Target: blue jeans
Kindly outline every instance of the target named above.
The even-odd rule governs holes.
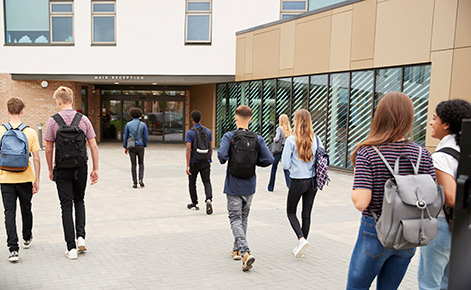
[[[418,285],[420,290],[428,290],[435,289],[433,290],[448,289],[449,257],[450,259],[451,240],[451,232],[449,231],[449,227],[445,217],[437,217],[438,225],[438,232],[436,237],[426,247],[421,247],[418,271]]]
[[[280,152],[273,155],[274,159],[271,170],[271,174],[269,184],[267,188],[268,191],[273,191],[274,189],[276,174],[277,168],[280,161],[281,160],[282,152]],[[290,175],[289,170],[284,170],[285,179],[286,185],[289,189],[290,186]]]
[[[347,288],[352,290],[363,289],[368,290],[373,280],[377,275],[377,289],[385,290],[398,289],[399,286],[405,274],[411,259],[415,253],[415,248],[400,250],[396,250],[383,247],[377,237],[375,226],[375,222],[372,217],[362,216],[358,237],[352,254],[348,273]]]

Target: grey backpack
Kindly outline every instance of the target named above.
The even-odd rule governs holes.
[[[417,247],[426,245],[436,237],[438,229],[437,217],[444,203],[444,194],[443,187],[436,184],[431,175],[427,174],[418,174],[422,150],[420,146],[416,165],[415,166],[407,155],[401,155],[395,160],[394,171],[385,158],[380,152],[377,147],[373,146],[373,148],[378,154],[390,172],[392,173],[393,177],[387,180],[384,187],[384,193],[382,209],[382,213],[379,220],[374,212],[371,212],[376,221],[376,228],[378,239],[385,248],[392,248],[398,250]],[[399,175],[399,162],[401,158],[406,158],[411,164],[414,170],[414,174],[408,175]]]

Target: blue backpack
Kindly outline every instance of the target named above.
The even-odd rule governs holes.
[[[28,127],[28,126],[22,123],[17,128],[13,129],[10,123],[2,124],[7,130],[3,135],[0,141],[0,169],[6,171],[19,172],[26,171],[28,167],[29,155],[29,150],[28,141],[26,136],[23,132],[24,129]]]

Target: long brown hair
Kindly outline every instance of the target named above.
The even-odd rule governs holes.
[[[412,129],[414,114],[414,109],[412,101],[409,96],[401,92],[390,92],[383,96],[379,103],[374,116],[368,136],[364,141],[358,144],[350,156],[352,164],[355,165],[355,159],[357,151],[364,146],[370,146],[394,142],[406,137],[409,132],[412,138]]]
[[[287,115],[285,114],[281,114],[279,118],[279,125],[281,129],[282,129],[285,136],[287,139],[290,135],[291,137],[292,132],[289,119]]]
[[[294,133],[296,146],[298,153],[299,159],[303,161],[308,162],[313,159],[312,142],[314,134],[312,127],[311,115],[306,109],[300,109],[295,112],[294,119]]]

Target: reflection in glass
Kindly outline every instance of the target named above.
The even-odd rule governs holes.
[[[277,125],[277,119],[275,119],[276,95],[276,80],[272,79],[273,80],[263,80],[263,95],[262,118],[262,132],[261,134],[267,144],[271,144],[273,138],[275,134],[275,129]]]
[[[163,123],[164,101],[144,101],[143,116],[141,120],[146,123],[148,130],[148,141],[163,141]]]
[[[313,124],[313,129],[315,134],[318,135],[325,147],[326,141],[326,126],[327,110],[328,88],[327,84],[328,82],[328,75],[316,75],[310,77],[309,107]]]
[[[330,165],[341,167],[345,167],[346,163],[347,133],[347,120],[348,108],[349,86],[349,73],[340,73],[336,74],[331,74],[330,82],[329,97],[327,132],[327,152],[329,156]]]
[[[227,89],[227,84],[218,84],[217,86],[216,109],[216,139],[215,137],[216,146],[219,146],[219,143],[223,135],[226,131],[227,97],[226,99]]]
[[[402,68],[390,68],[388,69],[382,69],[376,70],[376,77],[375,100],[375,109],[382,96],[391,91],[401,91],[401,86]]]
[[[352,72],[351,96],[350,99],[349,126],[347,161],[347,167],[351,168],[350,155],[358,143],[364,141],[368,135],[372,120],[373,100],[373,93],[374,71],[370,70],[371,71],[364,71]]]
[[[260,134],[261,122],[261,88],[262,82],[260,81],[253,81],[250,83],[250,87],[248,105],[252,110],[252,118],[251,120],[249,129],[252,131],[257,132],[255,133]]]
[[[101,116],[102,122],[102,136],[104,140],[121,140],[122,132],[122,125],[121,121],[122,115],[121,105],[121,101],[117,100],[104,100],[102,103],[102,112]]]
[[[280,115],[284,113],[285,114],[289,117],[291,113],[291,83],[292,79],[290,78],[281,78],[277,80],[277,95],[276,100],[277,98],[276,111],[276,120],[278,120]]]
[[[228,131],[232,131],[238,128],[236,128],[236,127],[234,115],[235,110],[240,103],[240,90],[239,83],[230,83],[228,84],[229,92],[229,99],[228,97],[229,104],[227,112],[226,125],[226,130]]]
[[[179,142],[183,141],[183,136],[185,123],[184,114],[184,101],[165,101],[165,113],[164,120],[165,118],[164,127],[164,132],[165,136],[164,137],[165,141],[175,142]]]
[[[294,118],[295,111],[299,109],[308,109],[309,89],[309,78],[310,77],[307,76],[303,77],[297,77],[293,78],[293,94],[292,107],[293,105],[292,112],[292,118]]]

